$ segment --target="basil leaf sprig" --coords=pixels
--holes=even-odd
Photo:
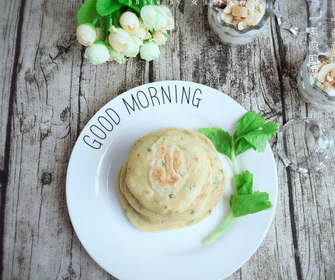
[[[249,111],[238,122],[234,135],[232,136],[227,132],[220,128],[201,128],[198,131],[206,136],[212,141],[218,152],[227,156],[230,160],[232,164],[234,176],[234,183],[236,190],[236,194],[231,195],[230,202],[231,209],[228,215],[216,230],[203,241],[206,246],[211,243],[222,233],[229,227],[234,218],[259,212],[272,207],[272,204],[269,200],[269,194],[266,192],[253,191],[253,174],[247,170],[242,173],[238,174],[236,166],[236,158],[243,153],[251,149],[260,152],[264,152],[266,147],[267,141],[271,139],[275,134],[277,130],[277,125],[273,122],[266,122],[264,118],[253,111]]]

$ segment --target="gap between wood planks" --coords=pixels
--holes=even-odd
[[[293,200],[291,173],[291,171],[288,166],[286,169],[289,200],[289,206],[290,220],[291,228],[294,253],[294,258],[297,277],[298,280],[303,279],[302,274],[302,270],[300,256],[294,252],[298,252],[298,245],[297,228],[294,216],[295,216],[295,210]],[[275,26],[277,38],[278,48],[278,52],[284,55],[276,58],[277,62],[276,66],[279,77],[283,77],[283,71],[281,70],[285,68],[285,60],[281,60],[280,57],[285,57],[285,50],[283,42],[280,35],[280,28],[277,21],[275,21]],[[283,126],[287,122],[286,115],[285,102],[284,93],[285,93],[283,81],[282,79],[279,79],[280,90],[280,94],[282,106],[282,114]]]
[[[17,89],[17,77],[19,70],[20,65],[18,63],[20,55],[21,49],[21,39],[23,22],[25,5],[25,0],[21,0],[19,12],[19,17],[16,35],[14,59],[13,68],[10,86],[10,91],[8,109],[8,115],[6,127],[5,154],[4,152],[4,169],[0,173],[1,194],[0,211],[0,279],[3,273],[4,239],[4,221],[5,217],[6,195],[9,177],[10,148],[11,137],[12,129],[12,121],[15,97]]]

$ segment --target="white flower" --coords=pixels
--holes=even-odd
[[[110,29],[110,33],[111,32],[108,38],[108,40],[110,44],[116,51],[121,52],[121,53],[127,49],[130,43],[131,39],[130,35],[125,31],[121,28],[117,28],[113,27]]]
[[[140,14],[144,24],[148,29],[153,29],[157,31],[160,30],[164,30],[168,23],[164,13],[162,9],[158,6],[154,5],[145,5],[141,10]]]
[[[142,43],[143,42],[136,37],[131,35],[121,28],[117,28],[113,27],[110,30],[110,34],[108,40],[113,49],[120,53],[124,54],[126,56],[131,57],[135,57],[139,52],[139,47]]]
[[[125,56],[122,54],[116,51],[111,47],[109,47],[110,61],[115,61],[119,63],[120,64],[124,64],[126,61]]]
[[[123,53],[125,56],[130,57],[136,57],[140,50],[140,46],[144,44],[143,43],[139,38],[135,36],[131,36],[132,42],[129,46]]]
[[[164,45],[166,42],[168,38],[168,37],[167,33],[160,31],[155,31],[152,36],[154,37],[152,38],[156,41],[157,45]]]
[[[96,29],[94,25],[89,23],[85,23],[87,24],[82,24],[77,27],[76,33],[77,39],[79,43],[85,46],[89,46],[93,44],[94,43],[96,39],[97,33]]]
[[[139,39],[143,41],[143,40],[150,39],[152,37],[151,34],[142,22],[140,22],[140,26],[137,31],[134,35],[139,38]]]
[[[175,26],[174,19],[173,15],[172,15],[171,11],[167,6],[161,5],[159,6],[163,13],[167,21],[167,23],[165,27],[161,30],[173,30]]]
[[[107,44],[105,42],[101,41],[96,41],[98,42],[95,42],[90,46],[86,49],[85,54],[84,56],[94,65],[96,65],[101,64],[106,62],[110,59],[110,55]]]
[[[122,14],[120,18],[120,24],[122,28],[126,31],[131,34],[135,34],[139,28],[140,27],[140,23],[138,18],[135,13],[130,12],[126,12]]]
[[[141,58],[147,61],[151,61],[156,59],[159,57],[160,53],[159,47],[155,42],[151,41],[151,42],[146,43],[141,46],[140,53]]]
[[[147,34],[147,30],[141,26],[140,26],[136,33],[134,35],[141,40],[144,40]]]

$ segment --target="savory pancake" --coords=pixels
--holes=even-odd
[[[131,150],[120,172],[118,180],[118,192],[128,217],[134,225],[143,230],[150,231],[160,231],[183,227],[198,222],[208,216],[222,196],[225,182],[225,173],[220,160],[214,146],[208,138],[195,131],[173,128],[168,128],[148,134],[137,141]]]

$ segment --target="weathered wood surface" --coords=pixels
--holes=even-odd
[[[153,63],[130,59],[125,65],[107,64],[95,67],[83,59],[83,51],[75,40],[75,13],[80,3],[76,1],[15,0],[0,2],[1,12],[0,77],[2,81],[0,111],[0,179],[1,191],[0,238],[1,260],[0,279],[115,279],[97,265],[82,247],[70,223],[65,200],[65,177],[69,156],[78,135],[85,124],[101,106],[124,91],[147,82],[163,80],[187,80],[201,83],[220,90],[242,104],[248,110],[255,110],[282,125],[288,120],[300,116],[308,116],[323,120],[334,129],[335,113],[317,110],[306,104],[299,95],[296,84],[296,74],[307,52],[307,36],[296,37],[278,28],[276,21],[272,18],[264,35],[248,46],[231,48],[221,45],[210,31],[207,21],[207,7],[199,0],[195,6],[185,1],[170,1],[178,24],[159,60]],[[263,243],[249,261],[228,279],[335,279],[335,212],[334,179],[335,169],[331,163],[322,173],[302,176],[285,168],[278,159],[279,195],[275,219]],[[335,14],[335,4],[329,0],[329,17]]]

